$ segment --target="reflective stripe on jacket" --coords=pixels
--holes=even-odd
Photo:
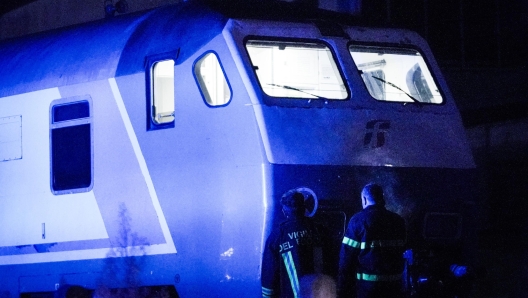
[[[388,282],[398,281],[402,279],[402,274],[388,275],[377,275],[373,274],[357,273],[357,279],[360,280],[370,281],[377,282],[377,281]]]
[[[343,239],[342,243],[355,248],[365,249],[367,247],[373,248],[376,247],[403,247],[406,241],[402,240],[377,240],[368,242],[359,242],[349,238],[345,236]]]

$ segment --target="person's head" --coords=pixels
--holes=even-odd
[[[382,188],[380,185],[373,183],[368,183],[363,189],[361,195],[362,205],[364,209],[368,206],[372,205],[376,205],[385,206],[385,202]]]
[[[288,191],[283,195],[281,199],[282,209],[284,213],[287,217],[298,217],[303,216],[305,210],[304,199],[304,195],[297,191]]]

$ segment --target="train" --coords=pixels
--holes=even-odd
[[[339,248],[349,218],[361,209],[360,190],[371,181],[383,186],[388,209],[404,216],[408,227],[406,279],[410,295],[418,296],[422,288],[441,285],[435,273],[456,266],[469,266],[475,257],[476,167],[457,106],[428,44],[418,33],[405,29],[365,26],[356,17],[285,2],[254,2],[190,1],[6,40],[0,42],[0,268],[0,297],[50,297],[64,286],[77,286],[92,291],[103,288],[109,293],[131,288],[150,293],[169,293],[171,297],[261,297],[260,274],[262,251],[268,234],[284,220],[280,204],[281,195],[295,189],[305,195],[307,216],[327,227],[332,241],[332,267],[336,273]]]

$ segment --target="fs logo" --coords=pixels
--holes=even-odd
[[[364,138],[364,146],[371,148],[378,148],[384,146],[386,138],[386,134],[390,127],[390,121],[384,120],[372,120],[366,123],[366,132]]]

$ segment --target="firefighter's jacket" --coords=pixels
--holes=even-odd
[[[261,274],[262,292],[263,297],[299,297],[300,291],[300,281],[303,276],[315,273],[321,273],[323,270],[323,264],[322,247],[320,229],[309,219],[305,217],[286,221],[281,224],[278,230],[272,232],[268,238],[264,249]]]
[[[339,298],[358,297],[399,297],[395,294],[401,290],[402,273],[404,265],[403,255],[406,236],[405,221],[397,214],[386,210],[384,206],[370,205],[351,218],[342,241],[339,265],[338,288]]]

